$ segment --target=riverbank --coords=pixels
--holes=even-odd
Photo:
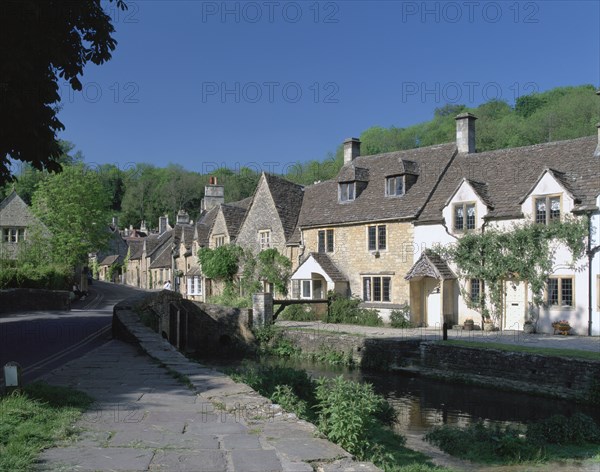
[[[524,338],[522,333],[500,333],[449,331],[449,341],[442,341],[441,333],[435,330],[423,329],[413,330],[342,325],[308,322],[276,322],[277,334],[305,355],[311,353],[321,356],[325,352],[337,353],[338,357],[350,359],[355,364],[363,369],[392,370],[439,379],[506,390],[516,391],[592,404],[600,404],[600,351],[594,352],[595,343],[600,339],[576,337],[565,342],[563,336],[528,335]]]

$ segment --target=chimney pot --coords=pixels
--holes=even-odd
[[[361,142],[358,138],[349,138],[344,141],[344,165],[345,165],[353,161],[355,158],[360,156],[360,152]]]
[[[475,134],[475,121],[477,117],[470,113],[460,113],[456,118],[456,143],[459,153],[476,153]]]

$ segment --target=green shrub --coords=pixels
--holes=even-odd
[[[5,267],[0,270],[0,289],[13,288],[47,289],[52,290],[71,290],[72,271],[68,266],[55,265],[35,266],[28,264],[17,267]]]
[[[317,381],[316,396],[319,420],[318,421],[320,431],[331,440],[351,453],[363,458],[368,457],[372,454],[374,445],[370,439],[376,429],[380,427],[379,418],[384,411],[389,412],[386,406],[387,402],[384,398],[374,392],[372,385],[346,380],[341,376],[333,379],[322,378]]]
[[[280,405],[286,411],[295,413],[300,418],[308,418],[308,408],[306,400],[301,400],[294,392],[292,387],[288,385],[277,385],[271,397],[272,401]]]
[[[576,413],[572,417],[568,418],[562,415],[555,415],[547,419],[540,422],[529,424],[527,431],[527,436],[530,440],[541,444],[545,443],[552,444],[583,444],[587,442],[596,442],[600,443],[600,428],[591,417],[580,413]]]
[[[413,328],[412,324],[410,321],[410,310],[409,305],[405,304],[399,309],[393,310],[390,315],[390,319],[391,327],[396,328]]]
[[[379,326],[383,325],[383,321],[376,309],[370,309],[360,308],[361,300],[355,297],[349,298],[343,297],[339,295],[333,295],[330,307],[329,322],[333,323],[350,324],[354,324],[368,326]]]
[[[286,307],[279,316],[279,319],[293,321],[314,321],[319,320],[319,316],[316,313],[314,309],[306,305],[294,304]]]
[[[425,436],[426,440],[436,445],[444,451],[458,457],[479,462],[520,461],[539,459],[543,453],[540,446],[527,441],[521,431],[516,428],[508,427],[504,428],[499,425],[486,426],[483,422],[478,422],[465,428],[446,425],[435,427]]]

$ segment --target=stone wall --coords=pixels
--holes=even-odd
[[[574,398],[585,400],[593,385],[600,377],[600,361],[540,355],[523,352],[516,352],[445,345],[441,343],[423,342],[420,346],[420,365],[431,375],[453,379],[471,381],[478,384],[564,398]]]
[[[58,291],[39,289],[8,289],[6,290],[0,290],[0,313],[8,313],[20,311],[36,310],[70,310],[70,292],[66,291]]]
[[[323,351],[332,350],[351,355],[354,363],[366,369],[391,370],[413,366],[419,359],[419,340],[376,339],[328,331],[286,329],[281,332],[285,338],[290,340],[305,353],[318,353]]]
[[[520,352],[464,347],[416,339],[388,338],[371,338],[327,331],[294,329],[285,328],[281,334],[307,353],[317,353],[323,350],[332,350],[351,354],[355,363],[365,369],[386,370],[398,370],[430,377],[465,383],[567,399],[588,401],[592,388],[599,389],[596,394],[600,394],[600,386],[593,387],[600,377],[600,361],[549,356]]]
[[[137,303],[136,310],[150,317],[158,315],[158,332],[181,351],[197,356],[230,355],[241,354],[248,350],[253,349],[254,338],[250,329],[251,319],[251,311],[246,309],[231,308],[190,301],[182,298],[180,294],[166,290],[145,297],[142,301]]]
[[[413,227],[411,223],[389,222],[384,223],[387,228],[387,249],[378,251],[378,256],[368,249],[367,224],[338,227],[334,227],[334,251],[327,254],[339,270],[349,279],[351,294],[362,298],[362,278],[367,275],[391,276],[391,303],[369,303],[364,306],[382,309],[398,307],[402,304],[409,302],[409,282],[403,278],[413,265]],[[304,243],[306,247],[305,254],[318,251],[318,229],[303,230]]]

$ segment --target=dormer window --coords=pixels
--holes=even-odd
[[[386,178],[386,196],[400,196],[404,194],[404,176],[393,176]]]
[[[348,183],[339,183],[339,201],[343,202],[346,201],[353,201],[355,198],[355,182]]]
[[[548,224],[554,221],[559,221],[561,212],[561,203],[560,196],[543,196],[543,197],[534,197],[535,222],[541,224]]]
[[[475,229],[476,225],[476,214],[475,203],[458,203],[453,206],[454,222],[453,228],[455,232],[460,232]]]

